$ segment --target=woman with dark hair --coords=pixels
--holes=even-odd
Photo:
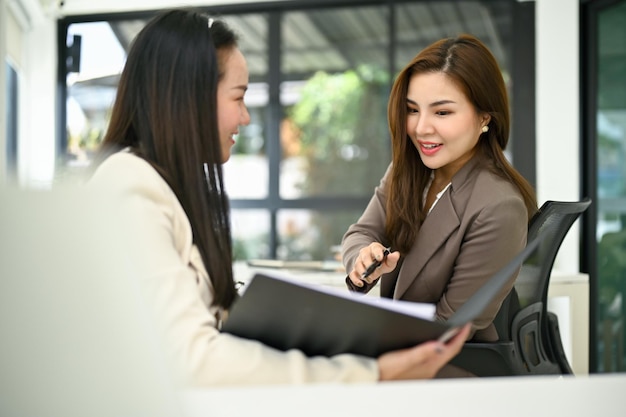
[[[255,341],[242,339],[220,332],[220,326],[237,297],[233,276],[229,208],[222,177],[222,164],[228,160],[239,126],[249,124],[250,118],[243,100],[248,84],[248,68],[233,32],[221,21],[190,10],[175,10],[161,13],[147,24],[134,41],[122,73],[110,123],[91,184],[114,198],[129,239],[134,243],[130,263],[153,310],[164,339],[165,350],[177,377],[185,385],[333,382],[358,382],[398,379],[430,378],[459,351],[469,327],[462,329],[460,335],[447,344],[431,342],[409,349],[388,353],[377,359],[348,355],[309,358],[298,351],[281,352]]]
[[[352,291],[369,292],[382,276],[380,291],[383,297],[436,304],[437,319],[446,320],[496,272],[507,264],[526,244],[528,221],[537,209],[534,191],[528,182],[509,164],[504,153],[509,137],[509,107],[505,84],[496,60],[486,46],[472,35],[439,40],[421,51],[396,77],[388,104],[388,119],[392,145],[392,162],[360,219],[347,230],[342,243],[342,258],[349,274],[345,281]],[[510,283],[474,323],[470,337],[477,341],[494,341],[499,338],[492,322],[503,300],[512,287],[515,277],[511,277]],[[365,277],[363,271],[376,260],[383,260],[381,266]],[[391,253],[384,258],[385,247],[392,247]]]

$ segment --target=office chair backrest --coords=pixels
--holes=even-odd
[[[532,242],[540,233],[544,237],[533,255],[528,258],[522,267],[508,301],[509,327],[509,336],[516,344],[528,372],[534,374],[571,373],[571,369],[564,355],[558,331],[558,320],[547,312],[547,297],[551,274],[557,254],[564,239],[573,224],[592,202],[589,198],[578,202],[546,201],[532,219],[529,226],[528,239]]]
[[[577,219],[588,207],[591,203],[591,199],[587,198],[581,201],[568,202],[564,201],[546,201],[533,216],[529,224],[527,241],[533,241],[540,232],[546,235],[535,253],[525,261],[516,280],[514,288],[504,301],[498,314],[494,320],[495,325],[501,340],[511,340],[510,330],[513,319],[520,310],[532,304],[539,302],[546,303],[550,276],[557,254],[564,239],[573,224]]]
[[[548,287],[551,273],[557,253],[567,233],[575,221],[591,204],[590,198],[577,202],[547,201],[531,219],[528,234],[528,242],[540,242],[523,264],[515,283],[514,288],[504,301],[494,323],[500,337],[498,342],[468,342],[452,363],[479,376],[539,375],[572,373],[562,346],[558,329],[558,321],[555,315],[546,311]]]
[[[528,233],[528,241],[532,241],[541,232],[545,236],[534,255],[524,263],[515,284],[515,288],[521,308],[537,302],[546,302],[549,282],[553,266],[558,252],[565,237],[573,224],[592,202],[588,198],[581,201],[570,202],[558,201],[546,201],[530,221]]]

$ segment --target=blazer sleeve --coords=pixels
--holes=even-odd
[[[256,341],[242,339],[219,331],[216,316],[210,311],[211,297],[204,301],[198,289],[198,270],[181,258],[177,232],[178,222],[187,221],[186,217],[181,219],[176,215],[177,201],[172,191],[156,172],[145,161],[128,154],[126,160],[102,165],[91,181],[92,185],[108,191],[118,204],[117,220],[126,229],[123,237],[133,250],[128,265],[133,268],[149,309],[155,316],[159,336],[162,337],[165,355],[177,381],[187,387],[201,387],[248,384],[279,384],[328,382],[372,382],[378,379],[377,360],[353,355],[340,355],[333,357],[308,357],[296,350],[285,352],[273,349]],[[128,158],[137,158],[129,163]]]
[[[375,188],[374,193],[365,210],[357,221],[349,227],[342,239],[342,261],[345,268],[348,273],[353,269],[355,261],[358,256],[361,249],[374,242],[381,242],[383,245],[388,246],[388,240],[385,235],[387,187],[387,182],[393,166],[389,165],[385,173],[378,186]],[[350,279],[346,277],[346,286],[352,291],[367,293],[376,285],[377,281],[370,284],[366,284],[362,287],[357,287],[353,285]]]
[[[493,201],[481,209],[471,223],[465,234],[459,253],[454,265],[453,272],[445,291],[436,306],[436,316],[441,319],[448,319],[468,298],[524,248],[526,243],[528,223],[526,206],[518,193],[500,189],[500,195],[485,199]],[[490,326],[497,313],[502,302],[513,286],[517,274],[514,275],[495,299],[474,322],[472,337],[475,331],[483,330]],[[495,339],[497,335],[485,335],[489,339]]]

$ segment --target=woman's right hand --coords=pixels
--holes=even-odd
[[[458,334],[445,344],[435,341],[426,342],[411,348],[394,351],[383,354],[377,360],[379,368],[379,378],[381,381],[392,380],[429,379],[434,377],[438,371],[460,352],[470,332],[471,325],[468,324],[460,330]]]
[[[396,267],[400,257],[399,251],[391,252],[385,257],[384,254],[385,247],[379,242],[374,242],[369,245],[361,249],[358,256],[355,261],[353,268],[348,275],[349,278],[354,285],[361,288],[365,283],[370,284],[377,280],[383,274],[393,271]],[[369,276],[364,278],[362,276],[365,271],[373,262],[383,260],[382,264]]]

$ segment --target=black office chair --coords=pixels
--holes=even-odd
[[[529,225],[528,238],[529,243],[541,235],[541,242],[538,247],[524,263],[517,278],[513,289],[504,301],[494,321],[500,340],[493,343],[467,342],[461,352],[451,363],[480,376],[546,375],[553,374],[573,374],[572,370],[566,358],[562,344],[556,315],[547,311],[547,296],[551,273],[556,256],[565,237],[572,225],[591,203],[590,198],[575,202],[546,201],[533,217]]]

